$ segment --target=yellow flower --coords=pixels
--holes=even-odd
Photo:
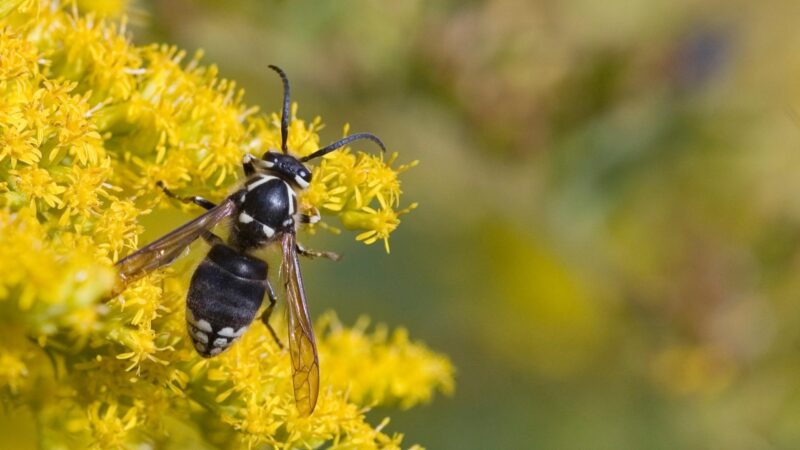
[[[373,333],[366,333],[370,321],[364,316],[351,328],[345,328],[334,314],[330,313],[320,318],[316,329],[325,337],[320,350],[324,360],[339,360],[340,363],[331,368],[328,375],[331,383],[349,393],[349,398],[359,404],[398,404],[405,409],[430,401],[435,390],[452,394],[454,369],[448,359],[429,351],[423,344],[410,342],[407,330],[399,329],[390,334],[386,325],[378,325]],[[361,355],[361,358],[347,358],[346,355]]]
[[[19,161],[30,165],[39,161],[41,157],[41,153],[38,147],[39,143],[34,135],[32,130],[21,129],[16,126],[14,122],[20,123],[14,120],[15,111],[9,111],[4,115],[6,119],[5,125],[0,125],[2,129],[2,135],[0,143],[2,149],[0,149],[0,161],[7,158],[10,160],[10,164],[13,169]]]
[[[89,406],[87,414],[94,437],[94,441],[90,444],[94,447],[104,449],[122,449],[130,447],[126,440],[128,431],[135,427],[137,423],[137,409],[134,407],[128,409],[121,417],[118,413],[119,406],[116,402],[105,405],[100,402],[95,402]]]
[[[113,297],[114,262],[137,248],[143,229],[140,218],[172,204],[155,185],[158,180],[175,189],[219,200],[241,181],[241,161],[246,152],[258,156],[280,144],[278,115],[261,113],[242,103],[242,93],[233,82],[217,79],[217,68],[201,66],[199,53],[187,61],[185,52],[165,45],[135,46],[126,39],[125,24],[111,21],[125,2],[114,2],[111,9],[74,15],[72,7],[20,0],[0,4],[0,274],[0,398],[6,406],[27,410],[36,417],[40,447],[83,448],[129,448],[169,441],[175,448],[204,446],[298,448],[400,448],[402,434],[385,432],[388,419],[375,426],[364,417],[372,405],[412,406],[453,390],[453,369],[447,359],[410,340],[403,329],[391,333],[383,326],[368,334],[364,320],[351,329],[340,324],[334,315],[324,315],[317,325],[322,374],[319,401],[313,416],[302,417],[295,408],[289,352],[279,347],[258,321],[229,352],[207,361],[197,355],[187,334],[185,313],[186,263],[148,275]],[[314,169],[315,180],[302,199],[303,206],[358,232],[357,239],[369,243],[384,240],[398,227],[399,218],[417,205],[400,209],[400,173],[416,164],[395,165],[396,153],[389,157],[343,149],[324,157]],[[300,157],[318,149],[322,121],[297,119],[297,105],[293,105],[289,136],[290,151]],[[91,10],[94,1],[78,1],[79,11]]]
[[[138,241],[138,235],[144,229],[138,224],[137,219],[140,214],[145,214],[150,211],[137,208],[132,201],[116,200],[108,204],[106,209],[97,216],[94,221],[95,241],[96,247],[101,256],[110,256],[112,260],[116,261],[124,249],[134,249]]]
[[[313,181],[300,199],[308,209],[319,209],[323,214],[336,215],[344,227],[351,230],[364,230],[355,238],[369,245],[383,239],[387,254],[389,250],[389,236],[400,223],[399,217],[418,207],[416,203],[399,210],[394,210],[398,205],[401,192],[398,175],[417,165],[417,161],[396,167],[391,167],[399,154],[393,153],[386,162],[381,155],[377,156],[364,153],[354,154],[346,147],[323,157],[321,164],[313,170]],[[349,132],[349,126],[344,127],[344,136]],[[312,151],[298,153],[304,156]]]
[[[397,227],[400,223],[399,216],[407,213],[419,206],[414,202],[408,207],[399,211],[395,211],[388,207],[377,210],[366,205],[355,211],[347,211],[343,213],[341,219],[343,224],[347,227],[353,229],[369,229],[359,234],[356,239],[370,245],[378,240],[383,240],[386,252],[390,252],[388,237]]]

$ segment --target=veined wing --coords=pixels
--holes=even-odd
[[[285,233],[282,237],[282,252],[283,256],[281,270],[287,298],[288,310],[289,345],[292,363],[292,376],[296,406],[299,412],[304,415],[311,415],[317,402],[319,385],[319,369],[316,345],[306,303],[305,295],[296,250],[296,241],[294,233]]]
[[[234,194],[228,197],[219,204],[205,213],[126,257],[116,263],[119,276],[119,285],[117,291],[121,290],[124,286],[147,273],[170,264],[193,242],[220,222],[235,212],[237,205]]]

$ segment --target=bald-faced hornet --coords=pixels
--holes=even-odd
[[[289,347],[292,363],[295,402],[300,414],[311,414],[317,401],[319,382],[318,358],[297,255],[339,258],[334,253],[306,251],[295,241],[298,224],[317,222],[319,214],[307,215],[298,211],[297,192],[308,187],[312,179],[312,173],[303,163],[331,152],[359,139],[366,139],[376,142],[384,152],[385,148],[379,138],[369,133],[349,135],[300,159],[290,155],[287,148],[290,99],[289,82],[284,72],[276,66],[270,66],[282,79],[284,92],[281,119],[281,152],[270,150],[260,159],[245,155],[242,168],[247,178],[243,186],[217,205],[200,197],[177,197],[159,182],[166,194],[181,201],[195,203],[209,211],[115,263],[119,276],[118,290],[143,275],[172,263],[195,240],[202,238],[212,247],[193,274],[187,296],[186,320],[190,337],[197,352],[204,357],[212,357],[224,351],[249,329],[266,295],[270,301],[261,318],[275,340],[281,345],[268,321],[278,298],[269,282],[267,262],[251,253],[279,241],[283,257],[280,268],[288,306]],[[212,232],[213,228],[227,218],[232,218],[229,237],[226,241]]]

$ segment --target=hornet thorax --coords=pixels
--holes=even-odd
[[[245,185],[239,200],[241,205],[233,221],[233,235],[236,239],[236,245],[242,248],[251,248],[260,247],[274,240],[283,232],[293,231],[295,226],[294,216],[297,212],[297,199],[296,194],[292,186],[280,177],[268,174],[257,174],[250,178]]]

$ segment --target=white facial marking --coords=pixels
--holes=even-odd
[[[205,320],[201,319],[201,320],[197,321],[195,325],[201,330],[205,331],[209,333],[212,332],[212,328],[210,324],[210,323]]]
[[[241,212],[239,216],[239,222],[246,224],[251,222],[255,219],[251,216],[245,212]]]
[[[263,233],[264,233],[266,237],[270,238],[274,235],[275,231],[270,227],[266,225],[263,225],[262,227]]]
[[[308,187],[309,185],[309,183],[301,177],[299,176],[301,175],[296,175],[295,177],[295,181],[300,187],[304,189]]]
[[[220,336],[228,337],[232,337],[234,336],[234,332],[232,328],[233,327],[225,327],[220,330],[217,334]]]
[[[218,338],[214,340],[213,345],[213,346],[218,347],[225,347],[229,344],[228,343],[227,339],[223,338]]]
[[[222,352],[224,348],[216,347],[210,350],[209,354],[213,356],[218,354]]]
[[[255,189],[259,186],[277,177],[265,175],[260,175],[258,179],[251,183],[247,185],[248,192],[249,191],[251,191]]]
[[[209,340],[208,335],[202,331],[198,330],[193,333],[193,337],[199,342],[204,343],[202,344],[207,344]]]
[[[239,337],[243,335],[249,327],[245,326],[243,327],[242,327],[234,333],[234,337]]]

